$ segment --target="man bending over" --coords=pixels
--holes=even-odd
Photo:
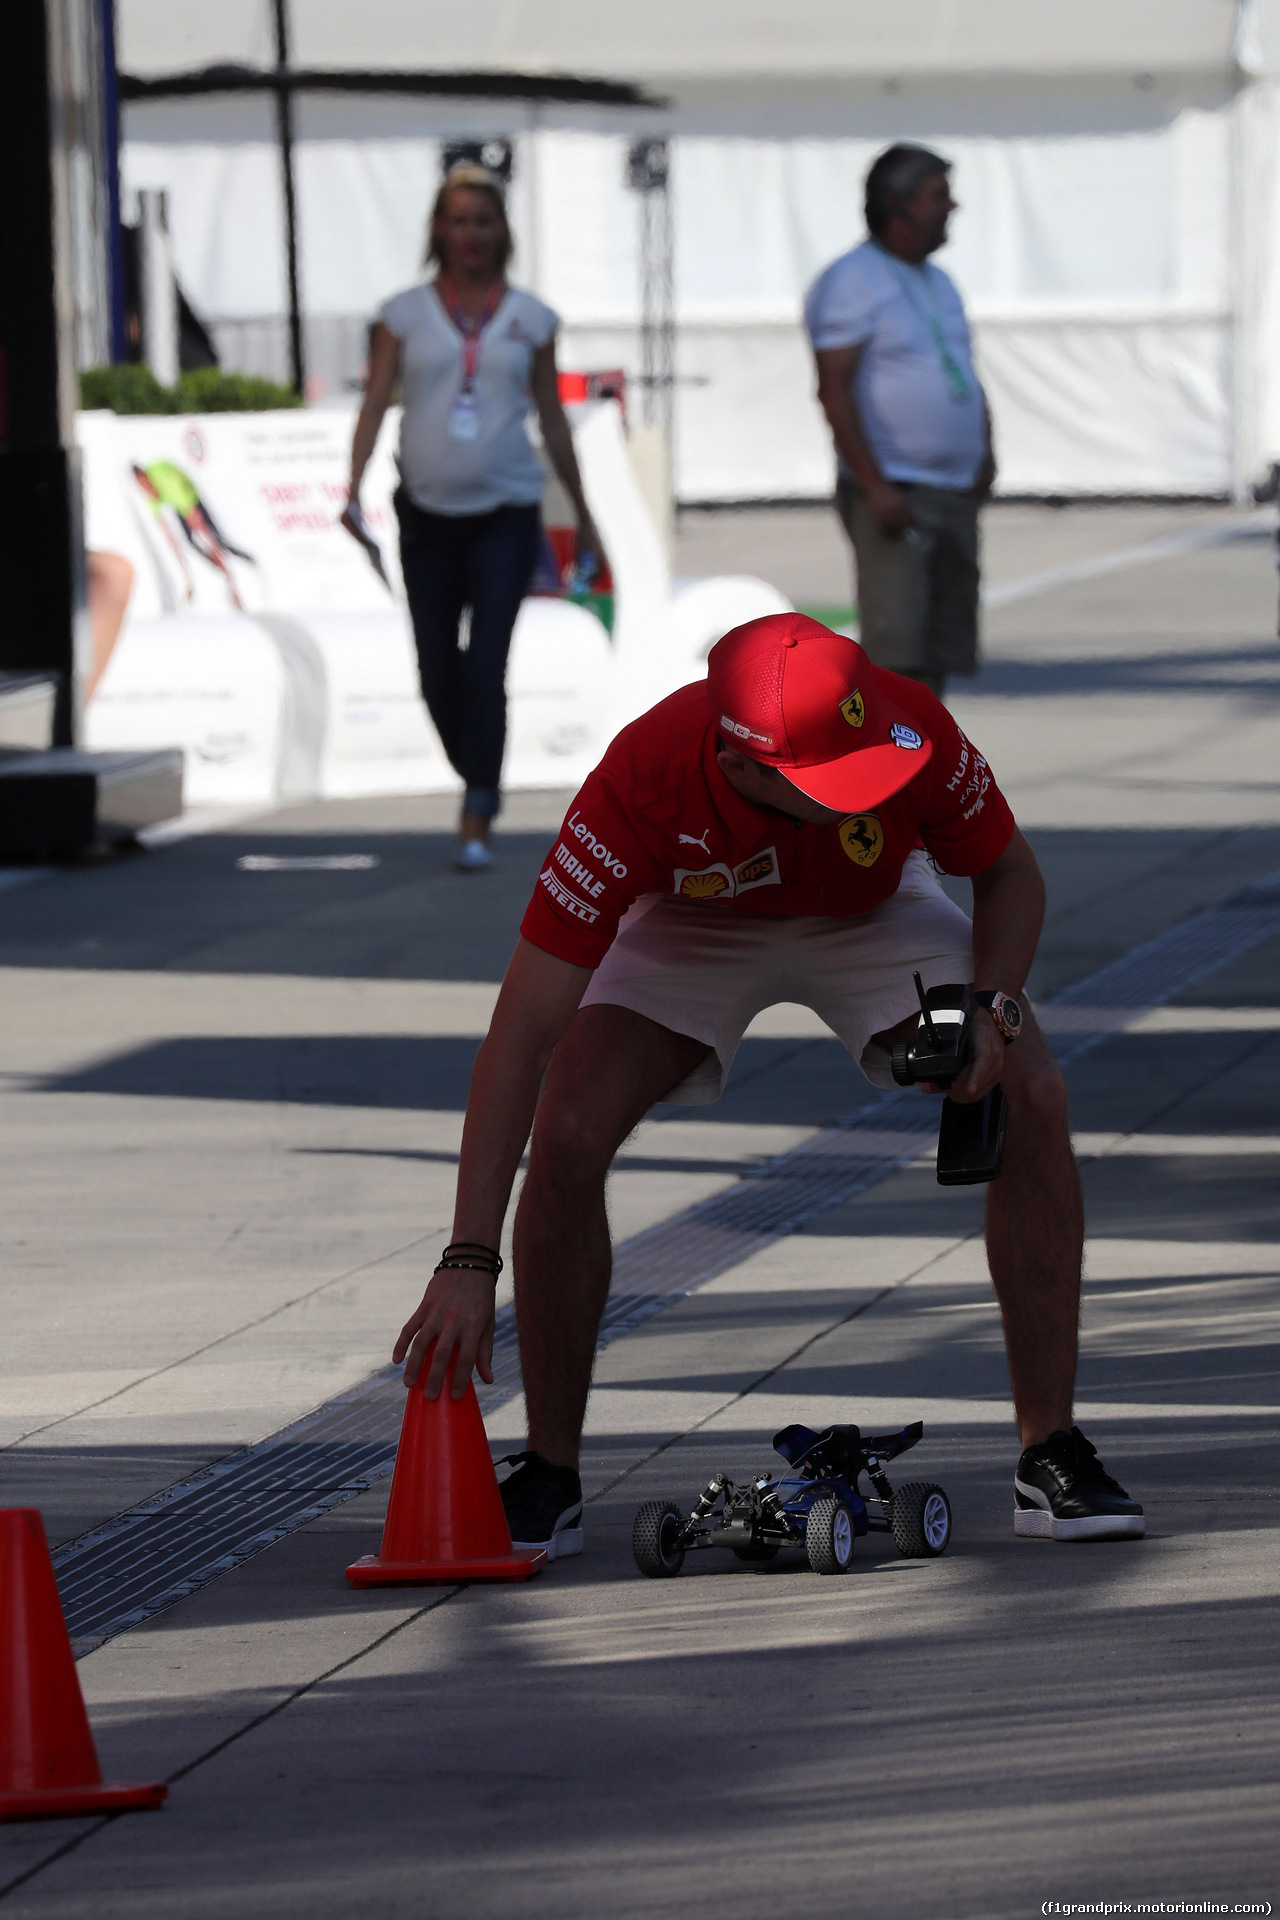
[[[1023,1451],[1015,1473],[1015,1532],[1061,1540],[1143,1534],[1144,1517],[1071,1421],[1084,1230],[1080,1186],[1070,1144],[1064,1084],[1022,993],[1042,925],[1044,890],[1037,864],[985,762],[939,701],[919,684],[872,665],[858,645],[799,614],[758,618],[726,635],[710,653],[708,677],[668,697],[619,734],[573,804],[534,891],[471,1082],[460,1157],[453,1242],[394,1348],[411,1384],[434,1341],[426,1391],[437,1396],[455,1353],[452,1393],[462,1395],[474,1367],[491,1380],[497,1248],[514,1178],[532,1127],[529,1165],[514,1224],[515,1298],[530,1444],[501,1490],[515,1543],[562,1555],[582,1550],[579,1440],[612,1265],[604,1186],[615,1153],[656,1101],[699,1104],[719,1097],[742,1034],[757,1012],[783,1000],[812,1006],[840,1038],[873,1084],[889,1087],[892,1044],[915,1033],[918,1015],[912,970],[929,986],[967,980],[978,996],[973,1063],[950,1097],[974,1103],[1001,1081],[1010,1107],[1003,1173],[987,1190],[986,1235]],[[973,922],[942,892],[929,862],[973,880]]]

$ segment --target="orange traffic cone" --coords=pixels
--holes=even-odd
[[[159,1807],[167,1794],[167,1785],[104,1783],[84,1706],[40,1513],[36,1508],[0,1509],[0,1822]]]
[[[432,1352],[429,1348],[417,1380],[408,1393],[379,1556],[363,1556],[347,1568],[347,1579],[357,1587],[391,1584],[431,1584],[524,1580],[537,1571],[548,1556],[542,1548],[516,1552],[513,1547],[474,1387],[470,1380],[462,1400],[452,1398],[452,1366],[437,1400],[427,1400],[424,1389]]]

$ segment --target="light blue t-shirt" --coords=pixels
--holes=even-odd
[[[806,324],[814,351],[859,346],[865,348],[854,378],[853,393],[867,443],[882,472],[891,480],[964,490],[973,485],[986,450],[985,408],[973,365],[969,330],[960,295],[947,274],[931,262],[912,267],[868,240],[833,262],[812,285],[804,303]]]
[[[541,502],[546,477],[526,431],[533,355],[556,331],[559,316],[530,293],[509,287],[481,338],[475,374],[476,432],[469,439],[450,438],[449,420],[464,380],[464,341],[431,282],[423,282],[387,300],[378,317],[401,343],[400,370],[403,401],[399,454],[402,482],[411,501],[426,511],[457,516],[488,512],[505,505],[529,505]]]

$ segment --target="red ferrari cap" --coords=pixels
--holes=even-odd
[[[822,805],[846,812],[864,811],[891,797],[920,772],[932,756],[932,743],[879,691],[871,662],[858,644],[802,614],[789,613],[760,617],[729,631],[711,650],[708,662],[708,696],[722,735],[746,755],[783,773],[799,790]]]

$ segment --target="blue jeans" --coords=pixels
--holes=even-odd
[[[506,733],[505,669],[514,624],[536,562],[540,538],[540,509],[535,505],[506,505],[485,514],[452,516],[428,512],[417,507],[400,488],[394,497],[401,535],[401,562],[415,639],[423,697],[452,767],[465,782],[464,810],[488,819],[500,811],[500,780]],[[470,608],[470,635],[465,650],[460,645],[463,612]]]

